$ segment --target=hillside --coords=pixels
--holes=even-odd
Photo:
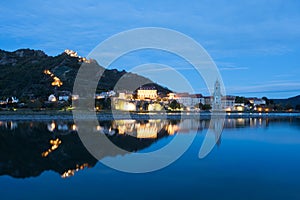
[[[102,69],[103,69],[96,61],[92,60],[88,61],[76,55],[73,55],[67,52],[62,53],[56,56],[48,56],[43,51],[26,49],[21,49],[11,52],[0,50],[0,98],[3,99],[9,96],[16,96],[21,99],[23,98],[38,97],[47,98],[48,95],[57,91],[72,91],[74,81],[78,70],[83,62],[88,65],[97,65]],[[132,80],[136,83],[152,83],[151,80],[133,73],[129,73],[125,71],[119,71],[115,69],[105,70],[99,82],[97,89],[99,91],[107,91],[113,89],[120,78],[125,79]],[[159,92],[165,93],[169,91],[168,89],[155,84],[154,85],[158,88]],[[118,90],[127,89],[126,86],[118,85]]]
[[[300,95],[286,99],[273,99],[274,103],[284,106],[285,105],[290,105],[295,108],[298,105],[300,105]]]

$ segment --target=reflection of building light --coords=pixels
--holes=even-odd
[[[100,125],[97,125],[96,128],[97,131],[101,131],[102,129]]]
[[[72,95],[72,100],[78,100],[79,99],[79,95]]]
[[[245,123],[245,119],[241,118],[238,118],[237,120],[237,124],[241,124],[240,125]]]
[[[81,165],[76,165],[76,168],[74,169],[70,169],[65,172],[61,175],[61,178],[68,178],[75,175],[75,171],[76,172],[80,170],[82,170],[88,167],[89,167],[88,163],[85,163]]]
[[[124,125],[120,126],[118,126],[118,133],[121,134],[125,134],[126,130],[126,126]]]
[[[65,172],[60,176],[63,178],[67,178],[73,176],[74,176],[75,172],[75,170],[69,170]]]
[[[77,131],[77,125],[75,124],[72,125],[72,130],[75,131]]]
[[[58,148],[61,143],[61,139],[60,141],[58,138],[55,140],[50,140],[50,144],[52,145],[48,150],[42,153],[42,157],[46,157],[52,152]]]
[[[180,128],[176,125],[173,125],[169,124],[166,128],[167,131],[169,135],[174,135],[179,129]]]
[[[53,121],[50,125],[49,123],[47,127],[50,132],[53,132],[54,131],[56,126],[54,122]]]
[[[147,125],[141,125],[141,126],[137,128],[137,138],[157,138],[157,131],[158,131],[156,126],[152,126],[149,124],[145,124]]]
[[[60,144],[61,144],[61,140],[59,140],[58,138],[55,140],[50,140],[50,144],[52,145],[51,150],[52,148],[52,151],[57,149]]]

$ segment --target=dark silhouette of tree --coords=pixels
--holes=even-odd
[[[205,104],[204,106],[203,104],[202,110],[203,110],[207,111],[212,109],[211,105],[207,104]]]
[[[181,107],[181,105],[175,100],[173,100],[169,105],[170,108],[174,110],[176,109],[180,109]]]

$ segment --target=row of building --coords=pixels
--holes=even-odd
[[[215,110],[236,111],[253,110],[264,111],[260,108],[266,105],[266,101],[264,99],[256,98],[247,98],[248,104],[236,102],[236,96],[225,96],[221,94],[220,82],[216,81],[214,91],[211,96],[204,96],[201,94],[177,93],[161,93],[154,87],[141,87],[134,91],[112,91],[97,93],[93,96],[95,100],[111,99],[111,108],[116,110],[131,111],[147,110],[150,111],[159,111],[167,109],[174,110],[185,110],[189,111],[198,110],[202,108],[207,110],[211,109]],[[80,99],[80,95],[73,94],[69,91],[56,91],[56,93],[50,95],[45,103],[62,102],[71,102]],[[12,97],[0,103],[18,103],[17,97]],[[180,106],[175,107],[169,106],[174,102]]]

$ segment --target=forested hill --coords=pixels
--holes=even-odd
[[[285,99],[273,99],[274,103],[281,105],[290,105],[291,107],[295,107],[300,105],[300,95],[297,96]]]
[[[96,61],[83,58],[68,52],[64,52],[56,56],[49,56],[42,51],[38,50],[24,49],[21,49],[11,52],[0,50],[0,98],[5,98],[9,96],[16,96],[20,98],[25,98],[31,96],[46,98],[50,94],[58,90],[63,91],[68,91],[72,92],[73,85],[78,70],[82,63],[96,65],[103,69]],[[122,76],[129,80],[133,80],[137,83],[149,83],[151,80],[133,73],[129,73],[125,71],[119,71],[115,69],[105,70],[105,71],[97,87],[98,91],[106,91],[114,89],[115,85]],[[160,93],[167,93],[169,90],[154,83]],[[118,85],[118,89],[127,89],[122,87],[122,85]],[[56,76],[56,83],[54,79]]]

